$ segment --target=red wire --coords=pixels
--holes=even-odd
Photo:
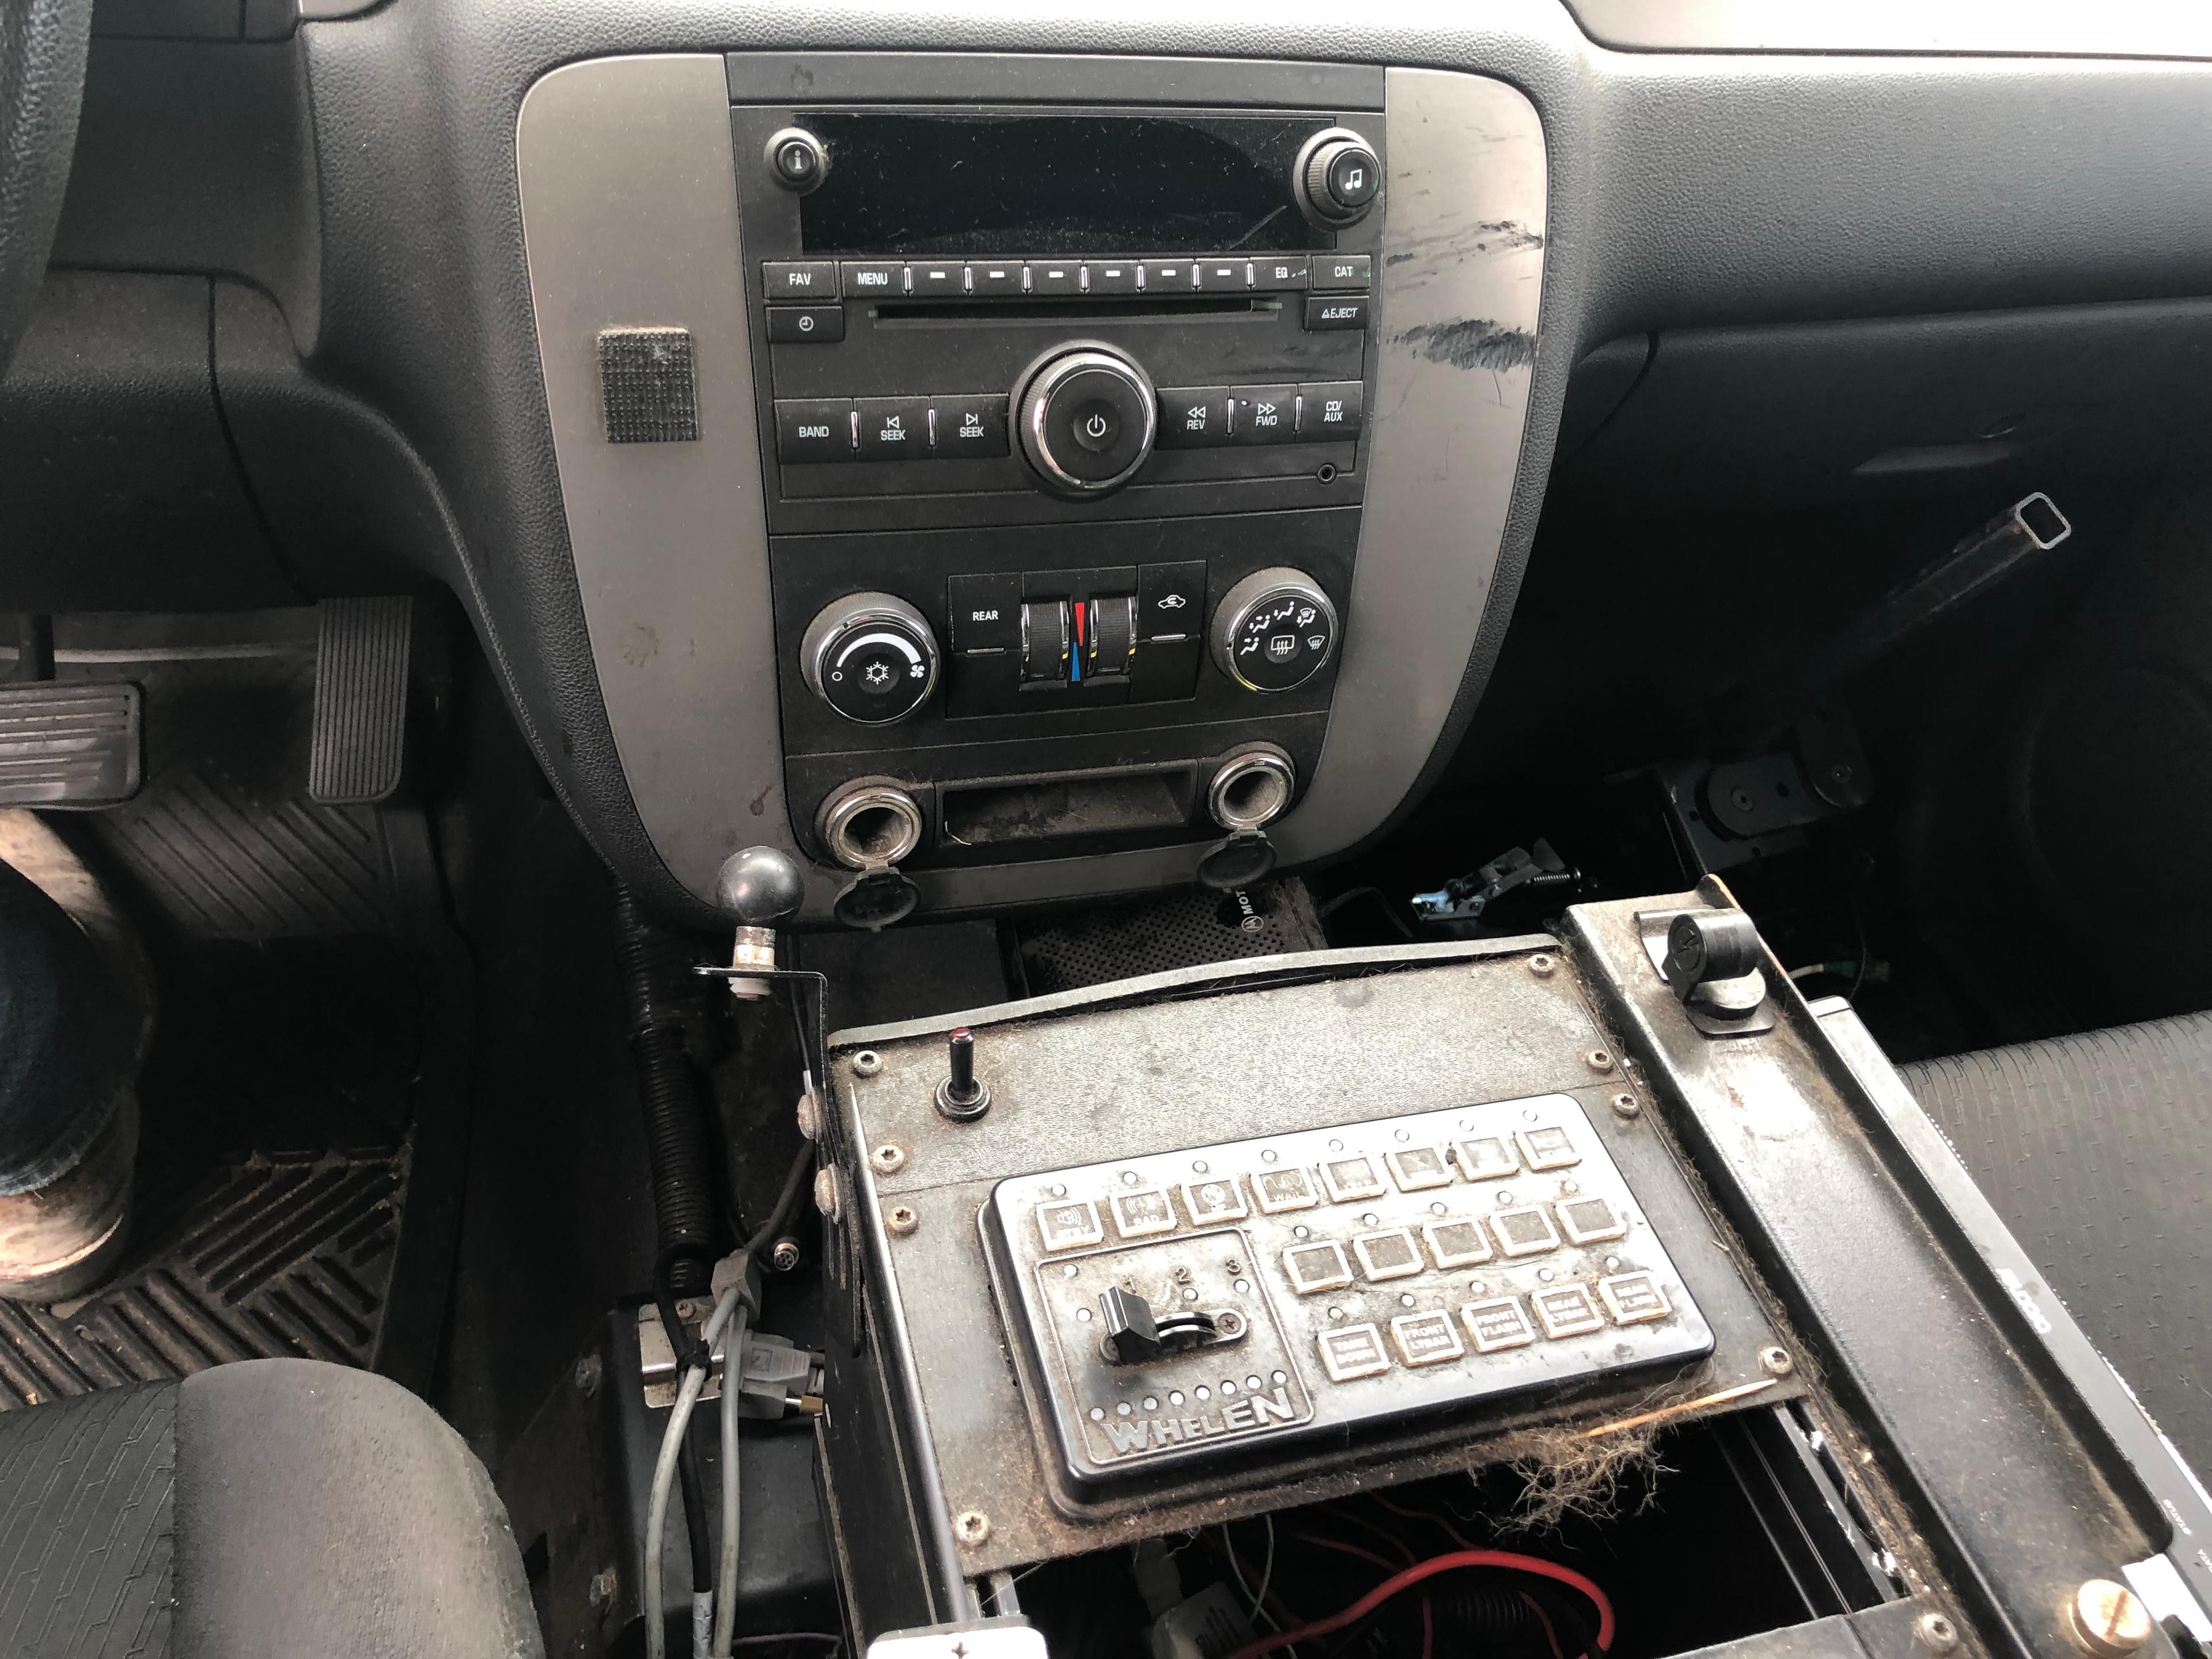
[[[1301,1533],[1295,1535],[1303,1542],[1353,1556],[1372,1564],[1388,1574],[1395,1570],[1395,1564],[1385,1558],[1355,1544]]]
[[[1521,1595],[1521,1599],[1536,1616],[1545,1630],[1554,1659],[1565,1659],[1555,1629],[1543,1606],[1536,1598],[1524,1591]]]
[[[1404,1518],[1426,1521],[1440,1528],[1459,1549],[1470,1549],[1476,1547],[1454,1526],[1442,1516],[1434,1513],[1411,1509],[1395,1504],[1377,1495],[1374,1500],[1386,1511]]]
[[[1493,1550],[1458,1551],[1435,1557],[1398,1572],[1338,1613],[1293,1630],[1258,1638],[1231,1654],[1229,1659],[1257,1659],[1280,1648],[1328,1635],[1358,1621],[1410,1586],[1446,1571],[1468,1567],[1501,1567],[1541,1576],[1566,1584],[1590,1600],[1599,1613],[1599,1626],[1594,1646],[1601,1653],[1610,1649],[1617,1631],[1611,1601],[1594,1581],[1572,1569],[1534,1557]]]
[[[1430,1599],[1425,1595],[1421,1602],[1423,1628],[1422,1659],[1432,1659],[1434,1656],[1432,1606]]]

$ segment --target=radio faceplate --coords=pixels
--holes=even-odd
[[[1240,745],[1272,744],[1301,781],[1318,762],[1350,603],[1375,368],[1368,341],[1383,229],[1382,125],[1370,112],[1048,107],[738,105],[732,112],[780,661],[787,788],[794,829],[812,841],[829,804],[861,777],[910,790],[927,827],[910,866],[972,863],[1220,838],[1206,807],[1207,779]],[[842,671],[800,663],[799,647],[857,595],[908,605],[931,629],[908,677],[885,654],[878,689],[830,684]],[[1225,673],[1207,640],[1221,599],[1255,572],[1279,569],[1296,589],[1322,596],[1243,649],[1278,653],[1273,672]],[[938,799],[946,787],[1129,773],[1148,780],[1066,808],[1047,798],[997,815],[988,854],[966,841]],[[1304,182],[1309,171],[1369,196],[1348,223],[1323,222]],[[909,711],[904,686],[922,684],[933,646],[945,671]]]

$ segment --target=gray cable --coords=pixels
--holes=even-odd
[[[740,1543],[739,1434],[742,1372],[748,1322],[747,1311],[741,1304],[732,1318],[726,1346],[720,1413],[722,1448],[721,1536],[711,1652],[714,1659],[731,1659],[735,1620]]]
[[[641,1611],[645,1613],[647,1659],[666,1659],[666,1636],[663,1599],[665,1574],[663,1559],[668,1505],[688,1424],[708,1375],[702,1368],[686,1367],[657,1460],[649,1498],[641,1584]],[[702,1340],[709,1351],[738,1304],[744,1276],[724,1294],[702,1328]]]

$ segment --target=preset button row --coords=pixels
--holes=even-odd
[[[928,261],[852,259],[763,262],[763,287],[769,301],[778,304],[866,299],[1014,298],[1299,291],[1364,292],[1372,285],[1373,256],[1363,252],[1279,255],[1146,256],[1060,260],[1017,256],[996,259]]]

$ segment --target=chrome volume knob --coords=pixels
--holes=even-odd
[[[1158,428],[1157,398],[1150,379],[1133,359],[1109,345],[1074,343],[1057,349],[1030,370],[1015,393],[1013,404],[1022,450],[1043,489],[1073,498],[1101,495],[1127,482],[1152,453]]]

